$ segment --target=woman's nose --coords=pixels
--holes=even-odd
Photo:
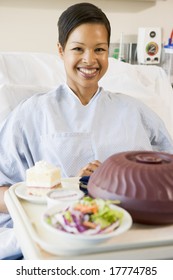
[[[85,52],[83,56],[83,61],[89,65],[93,65],[91,64],[95,63],[96,57],[96,55],[94,51],[90,50],[89,50]]]

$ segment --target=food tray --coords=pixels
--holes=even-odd
[[[105,243],[87,248],[87,249],[76,249],[70,250],[67,244],[66,248],[59,250],[58,245],[55,244],[53,239],[49,237],[48,233],[43,226],[41,222],[41,217],[47,206],[46,204],[33,203],[24,199],[19,198],[16,194],[15,189],[18,185],[13,185],[5,194],[5,200],[10,213],[13,219],[15,231],[21,246],[21,249],[26,259],[66,259],[70,257],[72,259],[106,259],[110,258],[117,259],[145,259],[152,258],[156,259],[161,258],[173,258],[173,225],[155,226],[150,225],[134,224],[130,230],[112,239]],[[54,246],[54,254],[52,254],[52,249]],[[73,182],[73,189],[74,187],[74,180]]]

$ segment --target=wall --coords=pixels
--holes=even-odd
[[[57,31],[57,20],[62,11],[70,5],[76,3],[86,1],[54,0],[0,0],[0,51],[26,51],[47,52],[56,53]],[[130,42],[136,42],[137,38],[138,27],[143,26],[147,27],[154,26],[152,27],[158,26],[162,27],[163,33],[163,42],[166,42],[170,34],[173,27],[173,0],[158,0],[155,2],[126,0],[98,0],[90,2],[100,7],[107,14],[112,26],[112,31],[111,42],[119,42],[120,34],[122,31],[125,36],[125,41]]]

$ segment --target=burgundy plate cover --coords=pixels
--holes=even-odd
[[[131,152],[124,152],[112,155],[105,161],[101,165],[90,177],[88,184],[88,193],[93,197],[98,197],[106,199],[120,200],[120,206],[126,209],[132,216],[134,222],[137,222],[149,224],[168,224],[173,223],[173,155],[161,152],[141,151],[133,151]]]

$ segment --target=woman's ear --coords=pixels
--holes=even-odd
[[[63,48],[60,43],[57,43],[58,53],[61,59],[62,58],[63,60]]]

